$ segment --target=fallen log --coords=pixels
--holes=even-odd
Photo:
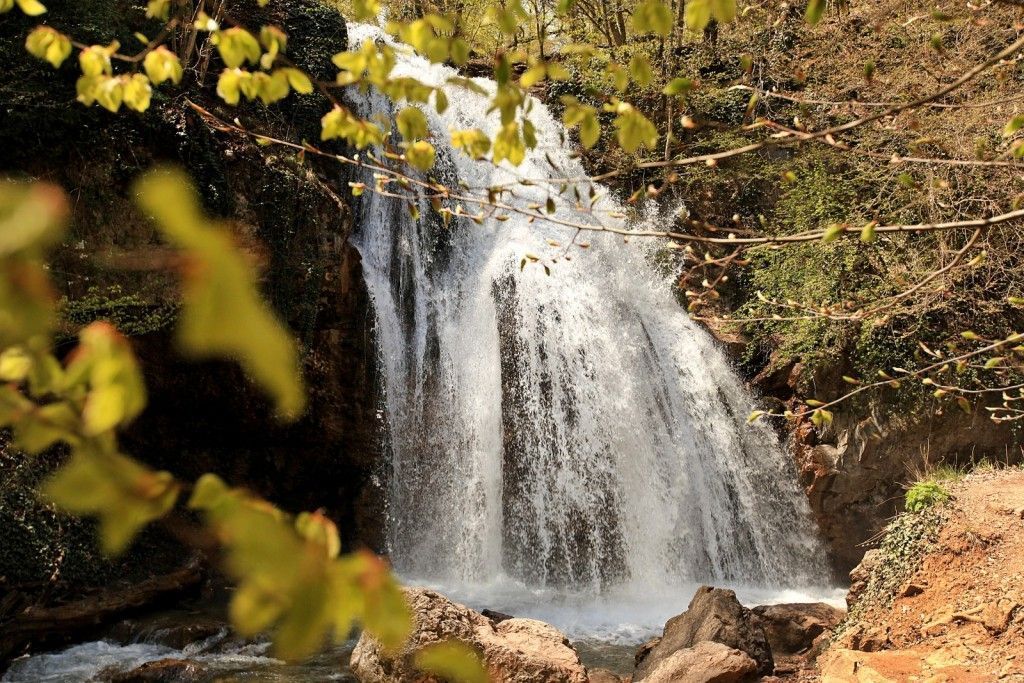
[[[29,606],[0,620],[0,674],[4,671],[13,658],[29,652],[47,649],[83,638],[96,637],[98,628],[126,615],[159,605],[198,587],[203,577],[203,567],[199,558],[193,558],[186,566],[172,572],[151,577],[135,584],[105,589],[95,595],[55,606]]]

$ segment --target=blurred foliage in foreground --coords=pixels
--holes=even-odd
[[[98,518],[101,547],[110,555],[121,553],[145,524],[173,516],[185,523],[188,509],[198,512],[203,524],[200,536],[219,545],[225,572],[238,583],[229,608],[232,623],[242,635],[272,630],[277,656],[296,660],[317,651],[328,637],[346,639],[357,622],[389,649],[401,647],[410,629],[410,617],[401,592],[384,561],[366,551],[342,556],[336,526],[318,511],[292,517],[246,491],[230,487],[214,475],[204,475],[194,485],[177,480],[171,473],[153,471],[119,451],[117,433],[145,408],[147,397],[140,369],[127,339],[108,322],[94,322],[81,329],[77,347],[62,357],[55,355],[53,344],[56,299],[45,263],[46,250],[60,240],[70,210],[63,191],[49,184],[0,183],[0,381],[0,426],[12,429],[14,446],[34,455],[62,443],[72,455],[42,486],[42,496],[68,512]],[[181,172],[165,169],[147,173],[136,185],[138,201],[179,253],[175,264],[182,283],[182,310],[177,329],[181,351],[196,357],[234,358],[274,399],[282,420],[297,418],[305,401],[295,344],[258,295],[254,271],[226,229],[205,219],[192,187]],[[444,658],[443,666],[459,668]]]

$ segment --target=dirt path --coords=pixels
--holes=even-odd
[[[950,486],[953,499],[939,534],[939,542],[925,557],[890,607],[871,607],[859,620],[859,640],[844,634],[818,662],[823,683],[914,681],[937,683],[941,681],[1024,681],[1024,472],[1017,469],[973,474]]]

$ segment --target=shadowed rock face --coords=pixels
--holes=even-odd
[[[60,336],[60,350],[70,350],[78,326],[97,318],[109,318],[130,335],[145,370],[150,406],[123,437],[124,452],[187,479],[211,470],[292,510],[326,507],[342,532],[346,546],[365,545],[382,550],[382,496],[375,485],[379,454],[374,345],[359,255],[349,244],[352,223],[344,168],[337,164],[297,163],[293,154],[257,145],[247,137],[214,131],[185,102],[185,97],[226,120],[237,116],[254,130],[288,139],[317,139],[321,114],[331,106],[320,94],[290,98],[271,109],[246,103],[237,108],[223,106],[213,92],[216,78],[159,89],[148,112],[115,114],[76,103],[74,69],[56,71],[25,53],[24,34],[38,21],[13,13],[0,24],[0,51],[7,65],[0,77],[4,124],[0,130],[0,175],[46,179],[64,188],[73,199],[73,220],[64,243],[51,254],[52,270],[68,323]],[[208,213],[228,224],[237,240],[259,265],[263,293],[300,340],[310,401],[306,416],[293,425],[279,425],[263,396],[232,362],[193,362],[177,353],[172,337],[177,292],[176,279],[153,262],[163,256],[160,237],[135,205],[130,188],[140,172],[165,162],[184,167],[193,178]],[[347,26],[337,10],[317,0],[282,0],[260,10],[254,2],[239,5],[237,19],[251,25],[276,24],[289,33],[289,57],[318,78],[334,77],[331,55],[347,48]],[[62,30],[87,43],[131,42],[135,30],[153,35],[140,8],[122,1],[86,0],[51,9]],[[5,528],[0,547],[17,537]]]
[[[704,586],[697,591],[685,612],[669,620],[665,626],[663,636],[653,647],[644,646],[648,651],[638,655],[637,666],[633,677],[635,681],[644,681],[661,667],[663,662],[677,653],[707,641],[720,644],[746,654],[756,662],[756,671],[761,675],[770,675],[775,668],[770,646],[764,631],[752,617],[751,612],[739,603],[733,591]]]
[[[754,607],[751,611],[755,623],[761,627],[764,631],[774,656],[802,654],[810,650],[816,639],[823,634],[834,629],[843,619],[845,612],[824,603],[811,603],[807,604],[779,604]]]

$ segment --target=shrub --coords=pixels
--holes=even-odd
[[[919,512],[949,499],[950,494],[942,485],[934,480],[916,482],[907,492],[905,498],[905,509],[910,512]]]

